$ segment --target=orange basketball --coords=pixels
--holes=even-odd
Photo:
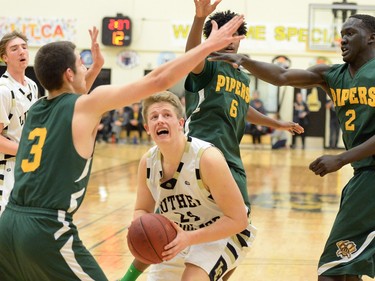
[[[127,239],[128,248],[134,257],[138,260],[146,264],[155,264],[163,262],[161,254],[164,250],[164,247],[172,241],[176,237],[177,233],[170,220],[161,214],[149,213],[139,217],[132,222],[128,230]]]

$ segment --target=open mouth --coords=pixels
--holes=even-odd
[[[342,56],[344,56],[349,52],[347,48],[346,47],[342,47],[341,49],[342,53]]]
[[[161,129],[157,131],[157,135],[159,136],[162,135],[166,135],[170,132],[166,129]]]

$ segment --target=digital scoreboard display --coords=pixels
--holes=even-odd
[[[103,18],[102,25],[102,41],[103,45],[110,46],[129,46],[131,42],[131,34],[132,24],[130,18],[122,15],[118,15],[115,17],[107,17]]]

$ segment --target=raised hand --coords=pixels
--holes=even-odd
[[[222,0],[217,0],[212,4],[211,5],[211,0],[194,0],[196,11],[196,17],[203,18],[207,17],[209,15],[215,10],[217,6],[221,1]]]
[[[85,76],[86,84],[86,92],[87,94],[90,90],[96,78],[100,72],[102,67],[104,64],[104,58],[101,52],[99,44],[97,41],[98,34],[99,32],[98,30],[95,26],[91,29],[89,29],[89,33],[91,38],[91,51],[93,62],[91,66],[89,68]]]
[[[206,41],[203,43],[208,44],[213,44],[215,45],[215,49],[218,50],[223,48],[229,45],[230,43],[235,42],[241,40],[245,38],[245,35],[239,35],[235,36],[233,35],[244,21],[244,19],[243,15],[239,15],[234,17],[228,22],[219,29],[218,24],[214,21],[212,21],[212,30],[210,35]]]
[[[91,29],[89,29],[89,33],[91,38],[91,50],[93,62],[93,66],[94,65],[101,68],[104,64],[104,58],[101,52],[99,44],[97,41],[99,31],[95,26]]]

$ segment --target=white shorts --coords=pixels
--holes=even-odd
[[[4,180],[0,180],[0,191],[0,216],[4,210],[7,203],[8,203],[10,194],[12,189],[13,189],[15,179],[14,178],[15,160],[7,160],[5,165],[0,165],[0,175],[4,175]]]
[[[148,275],[147,281],[173,281],[180,280],[184,270],[185,270],[185,263],[189,263],[198,266],[207,272],[211,281],[223,280],[222,278],[225,274],[238,266],[242,262],[250,248],[251,247],[256,234],[256,228],[249,224],[247,228],[241,233],[224,239],[206,243],[189,246],[170,261],[160,263],[151,266]]]

